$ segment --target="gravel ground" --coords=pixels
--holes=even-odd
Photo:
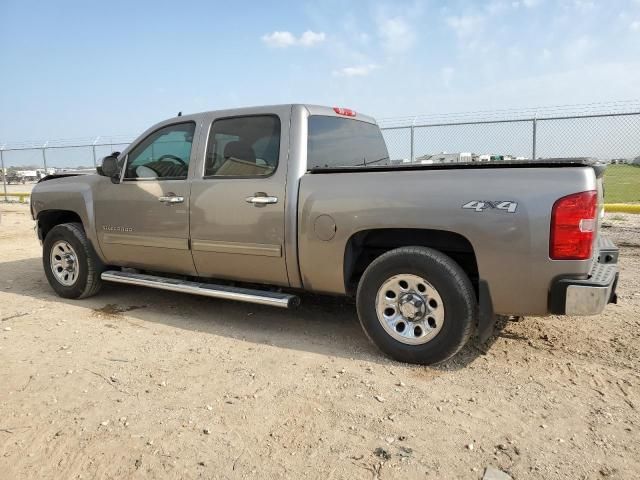
[[[448,363],[434,368],[404,365],[387,359],[368,343],[357,322],[353,303],[333,298],[304,296],[302,308],[289,311],[110,284],[97,296],[77,302],[56,298],[42,274],[40,249],[26,205],[0,205],[0,470],[1,478],[310,478],[333,479],[452,478],[479,479],[490,464],[517,479],[635,479],[640,477],[640,338],[640,216],[615,214],[607,216],[605,232],[621,246],[619,305],[610,305],[602,315],[588,318],[552,317],[503,322],[487,345],[471,344]]]

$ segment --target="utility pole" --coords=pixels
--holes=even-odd
[[[4,143],[0,148],[0,166],[2,170],[1,173],[2,173],[3,185],[5,202],[9,201],[8,200],[6,181],[6,172],[4,163],[3,152],[5,147]]]

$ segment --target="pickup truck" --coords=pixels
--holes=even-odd
[[[103,280],[283,307],[296,306],[301,291],[354,297],[360,322],[368,337],[384,352],[399,361],[428,364],[444,361],[460,350],[475,332],[484,341],[492,334],[496,315],[595,315],[616,299],[618,249],[599,233],[603,207],[602,166],[584,159],[393,165],[376,120],[348,109],[296,104],[208,112],[175,117],[152,126],[122,152],[105,157],[96,175],[49,175],[33,188],[31,210],[43,248],[43,268],[53,291],[65,298],[83,298],[97,293]]]

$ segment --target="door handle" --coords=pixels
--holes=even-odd
[[[278,198],[273,196],[269,196],[265,194],[260,193],[253,196],[246,197],[245,202],[253,204],[258,206],[270,204],[274,204],[278,202]]]
[[[174,204],[183,203],[184,201],[184,197],[180,196],[172,195],[168,195],[166,196],[161,196],[157,199],[161,202],[167,204]]]

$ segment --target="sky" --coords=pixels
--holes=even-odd
[[[301,102],[342,106],[380,117],[614,101],[640,98],[640,0],[520,0],[306,1],[127,1],[58,1],[0,0],[0,143],[120,135],[134,137],[154,123],[177,114],[253,105]]]

